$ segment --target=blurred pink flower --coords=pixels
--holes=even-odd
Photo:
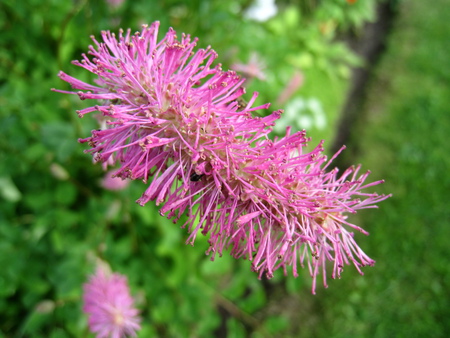
[[[106,0],[106,1],[108,4],[109,5],[113,8],[117,8],[121,6],[125,1],[126,0]]]
[[[101,186],[105,189],[114,191],[121,190],[125,189],[129,184],[131,182],[127,179],[124,179],[116,176],[117,171],[119,170],[111,170],[107,172],[106,172],[101,182]]]
[[[361,272],[360,267],[374,263],[357,245],[353,237],[353,229],[365,233],[361,228],[346,221],[346,214],[355,213],[358,209],[371,208],[388,197],[361,191],[382,181],[364,184],[369,173],[358,174],[359,168],[350,167],[339,177],[336,169],[328,170],[334,157],[329,161],[323,153],[322,141],[310,154],[304,151],[308,140],[304,130],[291,135],[288,127],[285,137],[273,140],[267,136],[282,111],[276,111],[264,117],[252,117],[252,111],[269,108],[269,104],[253,107],[257,93],[243,106],[238,102],[245,91],[242,87],[244,80],[233,71],[222,71],[220,65],[211,67],[217,55],[211,48],[195,50],[196,40],[182,33],[180,41],[172,28],[159,43],[157,37],[159,22],[155,23],[134,34],[121,31],[118,37],[109,32],[102,32],[103,42],[90,47],[91,61],[85,54],[82,61],[73,63],[97,75],[96,85],[87,84],[60,71],[60,77],[79,92],[58,91],[64,93],[77,94],[82,99],[97,99],[104,103],[78,111],[79,117],[98,110],[107,118],[106,129],[92,131],[92,136],[79,141],[88,144],[96,162],[121,165],[115,176],[149,182],[148,187],[138,201],[141,206],[154,199],[157,205],[163,204],[160,213],[177,221],[183,214],[187,214],[188,242],[193,244],[198,233],[209,236],[209,252],[213,257],[222,255],[224,249],[230,248],[233,256],[250,260],[255,271],[270,278],[276,269],[292,267],[292,272],[296,277],[298,265],[308,265],[313,281],[313,293],[317,276],[321,273],[326,286],[326,261],[334,262],[332,277],[339,277],[344,264],[353,264]]]
[[[136,333],[140,328],[140,319],[138,315],[138,310],[134,308],[132,296],[131,298],[126,277],[116,273],[112,274],[103,267],[98,267],[96,273],[90,277],[89,282],[84,285],[84,293],[83,298],[84,302],[83,311],[89,316],[88,321],[89,327],[91,332],[96,334],[96,338],[121,338],[127,336],[131,336],[136,337]]]
[[[287,102],[298,89],[303,85],[304,81],[304,76],[302,72],[300,70],[296,69],[293,74],[289,82],[285,87],[282,92],[279,96],[277,100],[277,104],[282,105]]]
[[[249,60],[247,64],[238,63],[231,65],[231,69],[235,71],[240,72],[248,79],[258,78],[258,79],[263,81],[267,78],[263,71],[266,67],[265,63],[260,59],[256,53],[252,53]]]

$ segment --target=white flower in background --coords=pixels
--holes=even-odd
[[[266,21],[277,14],[277,8],[275,4],[275,0],[256,0],[254,4],[248,9],[245,15],[247,18],[263,22],[264,21]]]
[[[310,98],[308,99],[297,97],[287,103],[285,111],[278,122],[274,127],[274,131],[278,133],[283,133],[286,127],[290,125],[297,130],[316,128],[316,129],[321,130],[325,128],[327,122],[325,113],[321,104],[320,101],[315,98]]]

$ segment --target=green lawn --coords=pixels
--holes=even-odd
[[[322,309],[321,324],[317,331],[322,336],[347,337],[351,336],[376,337],[442,337],[450,334],[450,258],[450,214],[449,200],[450,178],[450,161],[447,137],[450,132],[450,33],[448,26],[450,7],[445,0],[439,0],[432,3],[417,1],[402,1],[399,6],[400,14],[389,40],[388,48],[379,65],[369,89],[369,97],[353,132],[349,148],[357,150],[356,158],[351,158],[352,162],[362,163],[373,172],[372,179],[384,178],[387,182],[377,190],[381,193],[392,193],[393,197],[380,204],[380,210],[361,212],[358,222],[372,234],[366,238],[360,238],[359,242],[366,252],[377,261],[376,267],[364,269],[365,277],[359,277],[348,269],[342,280],[330,283],[330,289],[320,294],[317,301]]]

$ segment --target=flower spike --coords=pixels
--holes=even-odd
[[[229,248],[233,257],[251,260],[253,270],[270,278],[279,267],[287,273],[287,267],[291,266],[293,275],[298,276],[298,266],[307,265],[313,280],[313,293],[317,277],[321,272],[326,287],[326,261],[333,262],[332,278],[339,277],[345,264],[352,264],[361,272],[361,267],[375,263],[358,246],[353,237],[354,230],[366,233],[361,228],[346,221],[346,214],[372,207],[389,196],[366,193],[360,190],[382,182],[364,183],[369,173],[359,175],[359,167],[350,167],[339,177],[337,169],[327,170],[333,159],[329,160],[323,154],[323,141],[310,153],[303,151],[309,140],[304,130],[291,135],[289,127],[284,137],[272,140],[267,136],[283,111],[276,111],[265,117],[254,117],[251,112],[268,108],[269,104],[252,107],[258,93],[253,95],[249,103],[243,106],[240,99],[245,92],[242,79],[234,71],[223,71],[220,65],[212,66],[217,54],[210,48],[196,50],[196,40],[184,34],[178,39],[172,28],[161,41],[156,40],[160,23],[156,22],[136,33],[120,31],[118,37],[109,32],[102,32],[103,42],[94,41],[95,46],[89,46],[89,56],[73,63],[97,75],[96,85],[85,83],[61,72],[59,76],[77,91],[58,91],[77,95],[82,99],[96,99],[103,103],[77,112],[80,116],[97,111],[107,120],[105,129],[93,131],[92,136],[79,141],[88,144],[95,161],[120,166],[114,175],[124,179],[141,180],[149,185],[137,202],[142,206],[152,200],[161,206],[160,213],[176,221],[184,214],[188,217],[184,225],[190,233],[186,243],[193,244],[198,234],[208,235],[210,247],[207,252],[213,258]]]

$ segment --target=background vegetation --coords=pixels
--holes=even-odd
[[[443,337],[448,335],[450,271],[449,257],[450,218],[447,193],[450,187],[447,135],[450,130],[450,81],[447,19],[450,14],[444,0],[435,0],[432,6],[424,2],[395,1],[398,15],[386,49],[366,93],[367,100],[358,117],[343,162],[362,164],[373,171],[373,179],[386,178],[386,183],[378,192],[393,193],[394,197],[382,203],[380,209],[362,212],[356,221],[371,233],[370,237],[359,236],[358,242],[378,263],[362,277],[348,267],[340,280],[330,281],[328,289],[319,288],[316,297],[310,294],[311,281],[306,271],[297,279],[276,274],[275,279],[259,281],[246,261],[236,261],[226,256],[211,263],[203,253],[207,247],[206,240],[198,240],[194,248],[185,245],[186,232],[161,216],[155,206],[138,207],[134,202],[145,188],[141,182],[134,182],[124,191],[107,191],[99,185],[104,173],[99,166],[94,166],[76,139],[89,135],[97,122],[88,118],[79,121],[74,111],[88,105],[74,97],[50,92],[50,88],[68,89],[55,75],[61,69],[75,77],[87,79],[89,75],[69,63],[87,51],[91,35],[99,36],[101,30],[124,28],[139,30],[141,23],[161,21],[161,36],[169,26],[200,38],[199,47],[210,45],[219,53],[219,60],[227,69],[236,63],[247,63],[254,52],[264,64],[265,80],[249,79],[247,92],[260,91],[260,102],[273,102],[271,109],[287,108],[282,123],[300,129],[306,127],[314,145],[324,138],[330,147],[350,80],[350,66],[365,66],[338,38],[350,33],[360,35],[363,23],[375,19],[375,1],[278,1],[278,14],[264,22],[246,17],[253,1],[127,1],[117,6],[102,1],[4,0],[0,2],[0,181],[0,335],[7,337],[72,337],[89,336],[80,301],[82,286],[98,258],[105,260],[116,271],[127,275],[143,317],[141,337],[156,336],[298,336],[343,337],[354,336]],[[289,85],[294,73],[302,79],[299,86]],[[285,100],[281,94],[292,91]]]

